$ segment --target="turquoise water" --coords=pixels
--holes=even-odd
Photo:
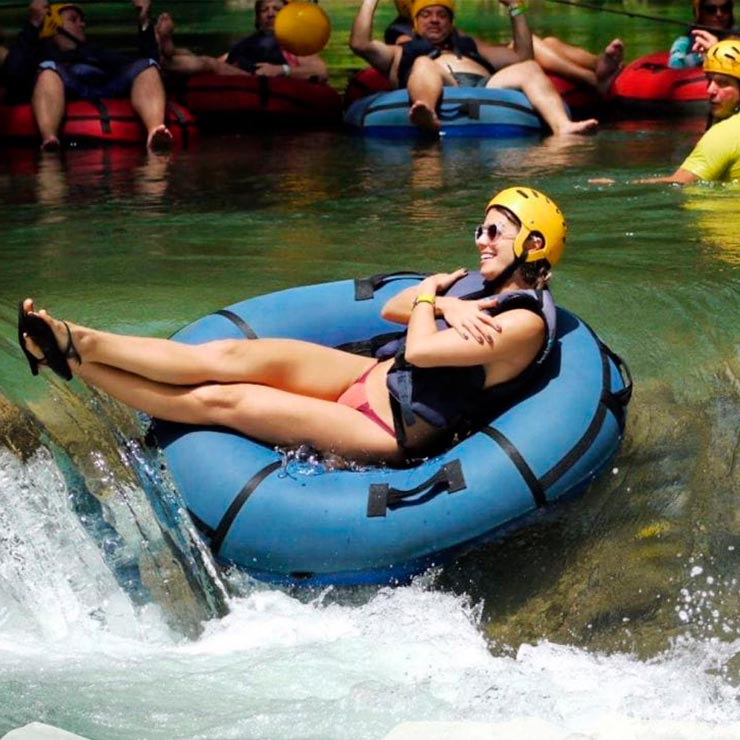
[[[92,738],[379,738],[405,720],[549,721],[565,736],[647,724],[647,737],[658,738],[660,722],[703,722],[726,738],[740,718],[737,566],[740,547],[738,428],[740,389],[737,319],[740,309],[740,190],[735,186],[639,187],[628,180],[673,170],[687,153],[703,122],[608,124],[585,140],[444,141],[425,145],[364,140],[339,131],[204,138],[168,160],[150,159],[136,148],[78,149],[43,158],[31,149],[2,149],[0,160],[0,661],[0,733],[38,718]],[[558,301],[584,318],[630,364],[636,383],[625,444],[612,469],[583,498],[558,509],[509,541],[490,544],[406,588],[290,593],[217,572],[182,512],[155,454],[142,443],[140,421],[108,401],[49,376],[32,379],[15,342],[16,301],[29,294],[58,315],[113,330],[165,336],[200,315],[249,296],[290,286],[400,269],[441,270],[474,263],[472,232],[492,191],[519,181],[543,189],[560,203],[570,223],[567,252],[552,285]],[[546,3],[532,11],[546,31],[557,30],[596,45],[619,33],[633,50],[665,48],[675,29],[582,11],[561,12]],[[466,26],[487,24],[480,4],[461,3]],[[218,40],[232,11],[216,15],[203,46]],[[339,47],[336,30],[331,51],[340,69],[357,63]],[[680,8],[649,5],[638,11],[680,17]],[[347,29],[352,4],[338,6],[336,27]],[[211,5],[182,6],[187,25]],[[615,177],[612,188],[589,185],[593,176]]]

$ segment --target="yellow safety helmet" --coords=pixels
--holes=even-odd
[[[564,250],[567,228],[564,216],[556,204],[542,193],[529,187],[518,186],[508,188],[500,192],[489,201],[485,209],[486,214],[493,206],[505,208],[515,215],[523,225],[514,241],[514,251],[516,258],[528,262],[535,262],[545,258],[552,267],[560,260]],[[544,238],[544,246],[539,249],[526,251],[523,244],[531,233],[537,233]]]
[[[283,49],[297,56],[309,56],[317,53],[325,47],[331,35],[331,26],[328,16],[316,3],[297,0],[284,6],[278,13],[275,19],[274,33],[276,38]]]
[[[715,73],[730,76],[740,80],[740,39],[730,39],[732,38],[719,41],[707,50],[703,64],[703,69],[705,73]]]
[[[417,30],[417,24],[416,20],[419,13],[426,8],[433,6],[441,6],[447,9],[452,17],[454,18],[455,12],[455,7],[454,0],[413,0],[411,11],[411,16],[413,19],[414,25],[414,29]]]
[[[61,12],[67,9],[76,9],[84,20],[84,12],[79,5],[72,3],[55,3],[48,6],[48,10],[43,23],[39,32],[39,38],[43,39],[53,37],[62,26],[63,22],[61,16]]]
[[[397,11],[399,16],[406,19],[412,19],[412,12],[413,0],[394,0]]]

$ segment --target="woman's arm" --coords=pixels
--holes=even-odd
[[[661,176],[630,181],[633,184],[658,184],[662,183],[669,184],[679,184],[684,185],[696,182],[699,178],[691,172],[680,167],[673,174],[666,176]]]
[[[400,55],[400,47],[393,45],[389,45],[377,40],[373,40],[372,35],[373,20],[378,0],[363,0],[353,23],[350,35],[349,46],[354,53],[364,59],[382,74],[389,75],[391,68],[396,60]]]
[[[258,76],[275,77],[282,76],[305,80],[314,79],[320,82],[326,82],[328,78],[328,71],[325,63],[318,55],[304,56],[299,57],[283,52],[288,62],[287,64],[277,64],[262,62],[256,64],[254,74]]]
[[[510,310],[496,318],[502,331],[495,344],[486,342],[482,343],[466,341],[455,329],[438,329],[435,320],[435,303],[431,301],[437,290],[447,288],[440,279],[446,276],[432,276],[419,284],[416,305],[412,310],[407,333],[405,356],[408,361],[418,367],[456,366],[457,367],[483,365],[486,369],[487,384],[502,382],[516,376],[531,363],[541,349],[545,334],[545,326],[542,318],[525,309]]]
[[[485,310],[495,307],[497,301],[496,297],[473,300],[466,300],[444,295],[435,298],[435,317],[444,319],[449,326],[457,331],[464,340],[471,338],[478,342],[493,342],[495,333],[499,333],[501,330],[497,320]],[[408,325],[415,299],[419,293],[419,286],[414,285],[408,288],[388,300],[381,310],[381,317],[391,322]],[[449,275],[450,285],[466,275],[468,270],[461,268]]]

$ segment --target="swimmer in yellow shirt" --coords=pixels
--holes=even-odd
[[[656,183],[674,183],[684,185],[700,181],[727,181],[740,180],[740,38],[720,40],[708,49],[703,65],[708,81],[707,87],[710,110],[710,127],[704,134],[689,155],[672,175],[641,179],[632,182],[639,184]],[[605,178],[594,178],[588,181],[592,184],[612,184],[614,180]]]

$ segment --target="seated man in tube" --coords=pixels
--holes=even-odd
[[[509,9],[514,40],[512,47],[486,44],[459,33],[454,26],[454,0],[415,0],[412,7],[414,37],[402,45],[385,43],[372,38],[373,19],[378,0],[363,0],[353,24],[350,39],[351,49],[389,79],[393,88],[408,88],[410,103],[409,117],[412,123],[433,135],[439,132],[440,124],[436,109],[441,99],[443,86],[475,86],[521,90],[556,135],[592,133],[599,123],[594,119],[572,121],[560,96],[534,58],[532,38],[520,0],[498,0]]]

